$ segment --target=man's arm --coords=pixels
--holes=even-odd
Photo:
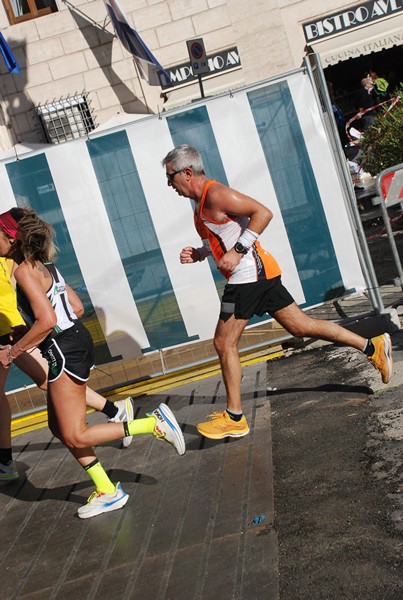
[[[237,191],[222,184],[215,184],[209,188],[204,206],[204,212],[206,216],[217,222],[221,222],[232,216],[244,216],[249,218],[248,229],[260,235],[271,221],[273,214],[270,209],[251,197]]]
[[[249,240],[247,247],[248,249],[264,230],[272,219],[273,213],[266,207],[254,199],[222,184],[219,184],[210,186],[203,211],[206,217],[218,222],[223,222],[231,216],[241,216],[249,218],[249,221],[247,229],[240,239],[241,243],[245,246],[245,239]],[[237,252],[233,248],[224,254],[217,264],[218,267],[227,271],[232,272],[239,263],[243,255]]]
[[[197,262],[200,260],[200,256],[198,250],[195,248],[189,246],[184,248],[183,248],[181,252],[180,253],[180,262],[183,264],[189,264]]]

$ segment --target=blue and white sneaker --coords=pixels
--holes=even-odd
[[[117,422],[132,421],[134,418],[134,410],[132,400],[131,396],[115,402],[115,406],[118,408],[118,412],[115,417],[109,420],[109,422]],[[127,448],[132,442],[134,436],[125,436],[122,441],[123,447]]]
[[[17,470],[15,461],[12,461],[6,465],[0,463],[0,481],[8,481],[13,480],[19,477],[19,474]]]
[[[88,499],[86,504],[78,509],[77,514],[82,519],[90,518],[106,512],[113,511],[122,508],[128,500],[129,496],[126,492],[124,492],[119,482],[115,488],[115,492],[112,494],[100,493],[96,491],[93,492]]]
[[[155,426],[154,435],[158,439],[165,441],[174,446],[179,455],[184,455],[186,450],[184,437],[179,425],[174,415],[167,405],[163,403],[161,403],[158,408],[150,413],[147,413],[147,416],[154,416],[156,420]]]

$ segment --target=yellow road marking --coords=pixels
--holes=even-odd
[[[133,397],[144,395],[150,395],[193,382],[202,380],[220,373],[220,368],[217,361],[201,367],[194,367],[186,369],[174,374],[163,375],[134,385],[118,387],[104,396],[120,394],[130,395]],[[33,431],[47,426],[47,410],[42,410],[25,416],[16,418],[12,420],[11,433],[13,437],[19,435]],[[255,357],[251,354],[241,357],[241,365],[246,366],[257,363],[274,359],[285,355],[283,351],[270,353]],[[93,412],[93,409],[89,409],[88,412]]]

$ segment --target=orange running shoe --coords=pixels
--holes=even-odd
[[[375,349],[374,353],[368,359],[381,374],[383,383],[388,383],[392,377],[393,371],[392,345],[390,336],[387,332],[371,339]]]
[[[235,421],[231,419],[226,410],[222,412],[215,412],[209,415],[208,415],[212,420],[197,424],[197,429],[201,435],[211,439],[222,439],[226,437],[243,437],[249,433],[249,428],[245,416],[242,416],[241,421]]]

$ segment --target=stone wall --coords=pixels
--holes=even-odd
[[[119,113],[142,114],[182,105],[201,96],[198,82],[168,92],[165,98],[160,98],[161,88],[150,86],[138,76],[132,57],[115,37],[103,0],[57,0],[59,12],[10,26],[2,4],[0,2],[0,27],[21,68],[21,74],[11,76],[0,60],[0,152],[19,142],[37,143],[45,141],[35,107],[43,103],[85,91],[89,93],[97,124],[101,125]],[[227,48],[238,47],[242,68],[203,79],[206,96],[265,79],[271,76],[300,66],[304,55],[304,41],[301,22],[323,12],[323,3],[319,0],[288,1],[284,0],[191,0],[120,0],[123,11],[161,64],[168,67],[182,63],[189,59],[185,40],[202,37],[208,54]],[[332,9],[350,4],[336,0],[332,4]]]

